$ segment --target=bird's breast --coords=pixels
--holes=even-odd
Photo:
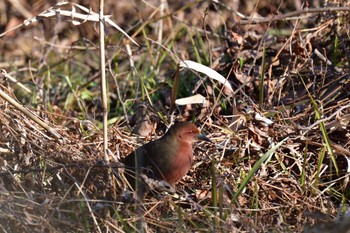
[[[165,175],[165,178],[167,182],[173,185],[174,185],[184,176],[185,176],[190,168],[193,161],[192,148],[191,144],[183,144],[176,153],[173,157],[172,162],[170,173]]]

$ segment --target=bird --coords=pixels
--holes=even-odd
[[[152,141],[138,148],[123,159],[125,167],[125,176],[132,189],[134,190],[134,199],[142,201],[149,191],[150,191],[155,187],[151,187],[150,180],[158,182],[158,186],[163,185],[165,189],[175,190],[173,188],[178,181],[184,176],[186,175],[190,168],[193,161],[193,157],[192,144],[197,141],[200,140],[210,141],[210,139],[203,134],[201,134],[199,129],[192,123],[188,122],[179,122],[171,126],[167,132],[160,139]]]

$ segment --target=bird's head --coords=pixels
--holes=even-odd
[[[189,122],[180,122],[182,123],[177,123],[169,129],[169,134],[174,136],[175,135],[179,140],[191,143],[193,143],[199,140],[203,140],[211,142],[209,141],[211,140],[204,135],[205,134],[200,134],[200,130],[193,124]]]

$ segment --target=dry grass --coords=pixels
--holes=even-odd
[[[21,27],[0,37],[0,68],[4,69],[0,77],[0,229],[4,232],[126,232],[143,230],[151,232],[204,232],[208,231],[231,232],[343,232],[349,232],[349,183],[350,131],[349,20],[350,4],[333,2],[324,9],[312,10],[297,10],[297,1],[284,1],[281,5],[274,1],[251,3],[224,1],[219,5],[204,1],[160,5],[160,1],[138,1],[106,1],[106,13],[141,46],[136,46],[122,38],[122,34],[111,28],[106,39],[106,68],[108,81],[109,117],[109,146],[110,164],[103,161],[102,109],[100,100],[98,30],[90,21],[76,27],[63,18],[43,17],[39,23]],[[177,186],[175,195],[157,194],[148,196],[142,205],[126,203],[127,189],[118,158],[125,156],[139,145],[163,134],[166,128],[164,124],[174,119],[196,122],[214,143],[197,143],[195,150],[195,162],[190,172]],[[181,59],[192,60],[212,68],[228,79],[234,90],[233,95],[220,84],[200,74],[185,70],[180,70],[177,99],[199,93],[207,99],[206,105],[177,106],[173,115],[169,113],[174,82],[172,77]],[[46,10],[51,6],[44,1],[30,1],[20,7],[8,1],[0,4],[0,30],[12,28],[14,24]],[[41,125],[18,107],[11,105],[7,97],[20,103],[46,125]],[[259,13],[263,18],[244,17],[234,12],[236,7],[241,14]],[[92,9],[98,13],[97,5],[91,5]],[[85,1],[78,3],[89,7]]]

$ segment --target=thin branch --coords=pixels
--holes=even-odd
[[[54,172],[61,169],[73,168],[80,169],[95,169],[99,168],[112,169],[125,168],[124,164],[118,162],[111,164],[99,163],[98,161],[97,163],[92,165],[86,164],[86,162],[79,162],[81,163],[64,164],[51,167],[46,166],[45,168],[27,168],[19,170],[13,170],[9,171],[9,169],[0,171],[0,176],[3,176],[9,174],[26,174],[31,173],[50,172]]]
[[[59,143],[63,143],[63,139],[62,136],[44,122],[41,120],[35,115],[27,109],[0,89],[0,97],[2,98],[13,106],[28,117],[35,122],[45,129],[48,133],[56,139]]]
[[[294,11],[283,14],[277,15],[275,15],[271,17],[267,17],[255,18],[249,19],[248,17],[244,17],[244,19],[239,22],[239,24],[244,25],[251,24],[270,23],[274,21],[291,20],[296,18],[294,17],[301,17],[301,15],[309,14],[322,13],[329,12],[350,11],[350,7],[327,7],[323,8],[311,8],[299,10]]]
[[[104,38],[105,40],[104,28],[105,30],[104,23],[104,15],[103,11],[104,5],[104,0],[100,0],[100,10],[99,14],[100,18],[99,24],[100,40],[100,61],[101,83],[101,94],[103,113],[103,148],[104,160],[107,164],[109,162],[108,151],[108,130],[107,132],[108,127],[107,123],[108,119],[108,110],[107,97],[107,93],[106,84],[107,86],[106,78],[105,65],[106,67],[105,60],[105,43]]]

